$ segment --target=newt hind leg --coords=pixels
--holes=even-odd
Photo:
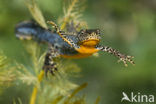
[[[49,72],[53,75],[55,74],[55,71],[59,70],[57,68],[57,64],[54,59],[57,58],[58,58],[59,55],[57,51],[52,47],[50,47],[45,57],[45,59],[43,69],[45,72],[46,77]]]

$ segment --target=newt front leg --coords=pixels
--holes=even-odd
[[[114,55],[115,56],[119,58],[119,61],[118,62],[122,61],[123,62],[125,66],[129,66],[127,65],[127,61],[134,65],[135,64],[133,60],[131,59],[135,57],[131,56],[130,56],[120,53],[119,51],[107,46],[101,46],[96,48],[99,49],[99,50],[107,52]]]

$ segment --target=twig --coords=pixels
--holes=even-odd
[[[36,85],[33,89],[30,100],[30,104],[35,104],[36,99],[38,90],[38,87]],[[44,76],[44,70],[41,70],[38,76],[38,78],[39,84],[41,82]]]

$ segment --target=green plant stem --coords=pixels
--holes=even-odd
[[[30,104],[35,104],[36,99],[38,90],[38,87],[36,85],[33,89],[30,100]],[[39,84],[41,82],[44,76],[44,70],[40,71],[40,72],[38,76],[38,78]]]

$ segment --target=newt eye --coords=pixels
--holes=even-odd
[[[82,36],[84,33],[84,31],[82,31],[81,34]]]
[[[98,28],[97,30],[97,34],[100,34],[100,30]]]
[[[79,34],[83,35],[85,32],[85,30],[81,30]]]

